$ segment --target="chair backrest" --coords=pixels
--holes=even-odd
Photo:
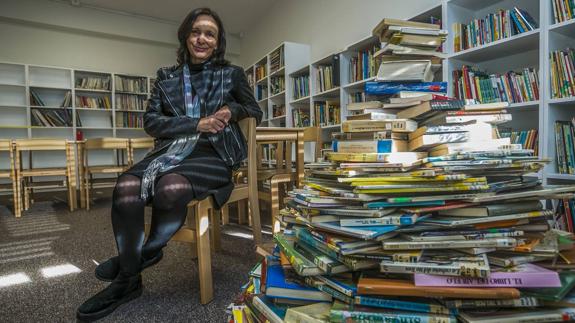
[[[127,138],[119,138],[105,137],[103,138],[92,138],[85,140],[84,145],[84,149],[128,149],[130,140]]]
[[[0,151],[10,151],[12,148],[12,141],[10,140],[0,140]]]
[[[276,169],[284,171],[288,170],[292,171],[293,167],[292,148],[295,144],[296,149],[295,162],[295,172],[297,173],[296,184],[299,188],[302,183],[304,174],[303,171],[304,144],[304,132],[303,128],[290,128],[268,127],[257,128],[257,144],[259,145],[272,144],[277,146],[275,154],[276,162]]]
[[[154,147],[154,139],[150,137],[147,137],[143,138],[130,138],[130,147],[133,149],[150,149]]]
[[[247,141],[248,148],[247,161],[247,168],[248,185],[252,185],[253,180],[253,185],[257,185],[257,172],[256,153],[256,120],[253,118],[246,118],[239,121],[238,123],[243,134]]]
[[[15,145],[16,152],[23,151],[38,151],[63,150],[67,150],[68,145],[69,141],[65,139],[18,139],[14,141]]]
[[[321,157],[321,149],[323,148],[322,131],[320,127],[316,126],[311,126],[313,127],[308,127],[304,128],[304,142],[310,142],[315,143],[314,156],[313,162],[314,160],[314,162],[319,158],[317,157]]]

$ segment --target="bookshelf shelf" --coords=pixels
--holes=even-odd
[[[282,67],[275,71],[270,73],[268,77],[281,76],[285,75],[285,66]]]
[[[295,77],[305,75],[309,75],[309,65],[305,66],[304,66],[289,74],[290,77]]]
[[[269,99],[274,100],[285,96],[285,91],[286,90],[282,91],[269,97]]]
[[[73,129],[73,127],[60,127],[40,126],[30,126],[31,129],[48,129],[52,130],[65,129]]]
[[[30,106],[30,108],[35,109],[73,109],[73,107],[66,107],[50,106]]]
[[[86,111],[103,112],[112,112],[112,109],[96,108],[78,107],[74,108],[77,110]]]
[[[148,93],[135,92],[123,91],[115,91],[116,94],[120,94],[135,95],[148,95]]]
[[[37,89],[57,90],[68,91],[72,90],[71,89],[70,87],[60,87],[56,86],[40,85],[30,85],[30,88]]]
[[[268,121],[274,121],[281,120],[286,118],[286,115],[284,115],[275,117],[269,119]]]
[[[575,97],[565,97],[567,98],[563,98],[549,99],[548,102],[549,104],[564,105],[570,105],[575,104]]]
[[[20,87],[25,88],[26,86],[26,85],[11,83],[0,83],[0,86],[18,87]]]
[[[144,128],[134,127],[116,127],[117,130],[144,130]]]
[[[263,84],[267,82],[268,76],[266,76],[256,81],[256,84],[259,85]]]
[[[0,108],[13,108],[20,109],[28,107],[25,105],[20,105],[14,104],[16,105],[10,105],[0,104]]]
[[[562,34],[569,37],[573,37],[575,34],[575,19],[571,19],[560,23],[554,24],[549,26],[549,32],[552,32]]]
[[[314,98],[330,98],[339,97],[340,86],[327,90],[313,95]]]
[[[86,92],[103,93],[110,93],[113,91],[109,90],[91,89],[80,88],[76,88],[75,91],[78,92]]]
[[[526,32],[503,39],[498,40],[484,45],[471,48],[462,51],[456,52],[448,56],[449,59],[455,59],[475,63],[487,61],[501,57],[503,55],[511,55],[538,49],[539,47],[539,37],[540,29],[536,29],[531,31]]]
[[[310,96],[306,96],[297,99],[290,102],[290,104],[305,104],[305,103],[309,104],[310,98]]]
[[[93,127],[88,126],[84,127],[76,127],[77,129],[90,130],[113,130],[113,128],[111,127]]]
[[[261,103],[259,104],[263,103],[267,103],[268,98],[266,97],[267,98],[262,98],[262,99],[257,101],[257,103]]]
[[[365,83],[371,81],[375,80],[375,77],[371,77],[366,79],[361,80],[351,83],[341,86],[345,89],[358,89],[363,88]]]
[[[114,111],[118,112],[122,112],[137,113],[144,113],[147,111],[143,110],[137,110],[121,109],[117,109]]]
[[[539,106],[540,102],[539,100],[535,101],[532,101],[516,103],[509,104],[508,110],[509,109],[514,112],[518,110],[537,110]]]
[[[341,127],[341,124],[334,124],[336,125],[331,125],[321,126],[321,129],[324,130],[332,129],[336,129]]]
[[[575,175],[571,174],[570,174],[551,173],[547,174],[547,178],[551,179],[560,180],[566,180],[575,181]]]

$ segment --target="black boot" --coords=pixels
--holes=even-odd
[[[77,309],[77,319],[86,322],[91,322],[104,317],[111,313],[119,306],[141,296],[143,289],[141,275],[127,276],[120,274],[109,286],[86,301]]]
[[[95,275],[99,280],[109,282],[113,281],[117,276],[120,270],[119,265],[119,259],[117,255],[100,264],[96,267],[95,271]],[[148,259],[144,259],[142,263],[142,270],[156,264],[162,259],[163,255],[163,251],[161,250],[152,258]]]

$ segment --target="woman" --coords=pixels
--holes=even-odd
[[[178,29],[179,43],[177,67],[159,69],[144,120],[146,133],[155,138],[155,148],[140,162],[119,177],[113,193],[112,210],[112,224],[119,254],[96,267],[96,275],[98,279],[112,282],[109,286],[88,300],[78,308],[77,318],[87,321],[96,320],[112,312],[120,305],[140,296],[142,292],[141,271],[162,259],[162,249],[185,221],[187,204],[193,199],[202,199],[212,194],[218,208],[228,200],[233,188],[231,180],[232,172],[247,155],[247,146],[237,122],[248,117],[255,117],[260,124],[262,115],[242,68],[230,65],[224,58],[226,44],[224,28],[218,15],[207,7],[191,11]],[[144,209],[147,203],[151,203],[153,209],[151,231],[144,245]]]

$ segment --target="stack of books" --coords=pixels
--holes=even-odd
[[[435,71],[439,70],[441,66],[441,60],[446,56],[437,51],[445,40],[447,35],[447,31],[440,29],[439,25],[417,22],[386,18],[381,21],[373,30],[373,35],[378,36],[381,43],[381,49],[373,55],[381,61],[376,78],[377,81],[414,81],[429,82],[433,80]]]

